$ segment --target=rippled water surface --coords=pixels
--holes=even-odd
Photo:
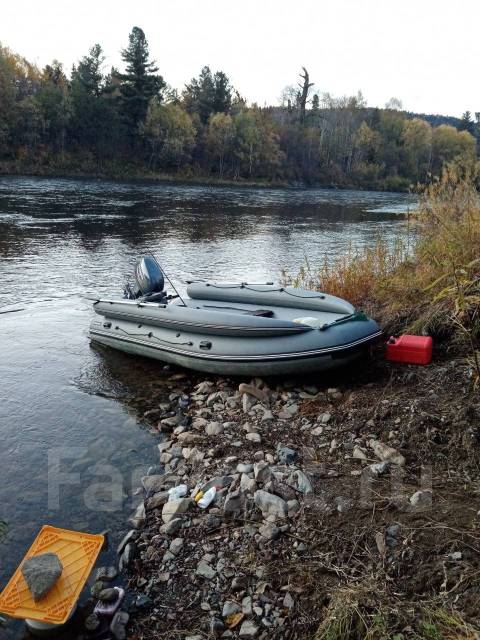
[[[358,245],[372,242],[378,231],[391,239],[403,230],[403,213],[415,204],[408,195],[353,191],[221,188],[120,183],[101,181],[19,178],[0,178],[0,312],[20,308],[16,313],[0,313],[0,588],[4,588],[6,581],[43,523],[94,532],[109,528],[115,533],[125,528],[125,518],[131,507],[132,486],[155,460],[154,439],[127,410],[121,399],[158,367],[135,358],[90,348],[86,333],[92,312],[87,296],[119,292],[132,271],[136,257],[153,250],[181,290],[187,278],[241,279],[260,282],[277,279],[283,268],[295,271],[306,255],[312,263],[342,251],[352,242]],[[102,473],[106,468],[118,474],[121,490],[112,512],[111,497],[88,509],[92,483],[105,482]],[[0,637],[23,638],[24,626],[16,622],[0,630]],[[57,507],[53,475],[56,468],[64,474]]]

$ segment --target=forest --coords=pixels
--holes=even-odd
[[[116,177],[169,177],[181,180],[228,181],[359,187],[402,190],[439,174],[445,162],[477,162],[477,141],[480,137],[480,113],[465,112],[461,119],[405,112],[400,102],[394,98],[383,108],[368,107],[361,93],[354,96],[336,97],[316,91],[306,68],[300,70],[298,81],[283,89],[278,105],[263,107],[247,101],[233,86],[225,72],[212,70],[207,66],[180,91],[168,85],[150,55],[147,39],[142,29],[134,26],[121,53],[124,69],[105,70],[105,55],[98,43],[68,73],[57,59],[42,69],[0,44],[0,173],[35,173],[47,175],[100,175]]]

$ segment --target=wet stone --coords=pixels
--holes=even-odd
[[[108,603],[116,601],[118,597],[118,591],[114,588],[106,588],[108,589],[103,589],[98,595],[99,600],[103,602]]]
[[[102,581],[96,581],[92,586],[90,590],[91,595],[95,598],[98,598],[100,593],[104,588],[104,585]]]
[[[100,619],[98,615],[94,613],[93,613],[86,617],[86,618],[84,622],[84,626],[87,631],[91,632],[96,631],[99,627],[101,623]]]
[[[110,630],[116,640],[126,640],[127,636],[126,631],[126,627],[128,623],[129,619],[129,614],[123,611],[118,611],[113,618],[110,626]]]

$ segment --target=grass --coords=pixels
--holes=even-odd
[[[419,606],[415,603],[402,604],[413,615],[414,623],[410,614],[409,625],[402,618],[402,614],[397,602],[384,603],[380,605],[372,606],[368,588],[360,587],[350,588],[346,587],[338,590],[333,596],[326,610],[323,620],[312,640],[476,640],[480,639],[479,630],[466,622],[458,612],[446,608],[438,607]]]
[[[467,347],[474,380],[478,383],[480,378],[480,199],[476,186],[477,176],[474,170],[450,166],[444,170],[442,175],[421,191],[418,209],[413,216],[415,243],[411,252],[406,241],[397,240],[391,247],[380,235],[371,246],[360,249],[352,247],[343,255],[319,265],[313,265],[306,260],[295,277],[284,272],[283,279],[286,284],[323,291],[349,300],[397,330],[430,335],[437,339],[460,343]]]

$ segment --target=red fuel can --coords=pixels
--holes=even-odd
[[[387,360],[412,364],[420,364],[425,365],[430,363],[432,358],[433,341],[431,337],[427,336],[418,336],[405,334],[399,337],[390,337],[387,343],[386,356]]]

